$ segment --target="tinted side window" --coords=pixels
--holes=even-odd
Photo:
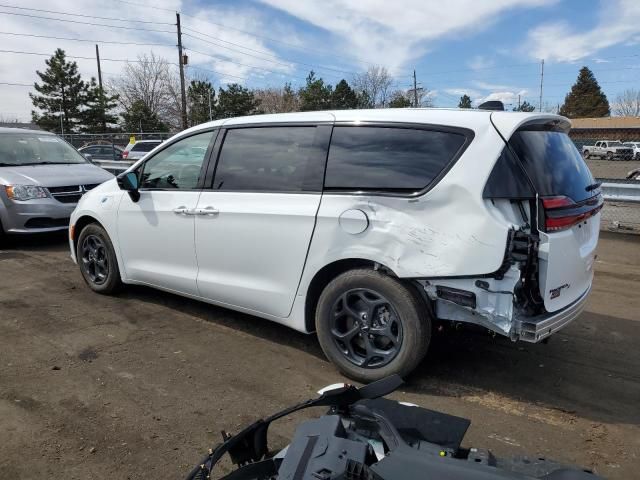
[[[326,170],[325,189],[396,191],[412,192],[421,190],[428,186],[452,160],[464,144],[467,137],[460,133],[404,128],[376,127],[334,127]]]
[[[231,129],[227,131],[217,164],[213,188],[217,190],[282,192],[315,191],[321,190],[324,158],[326,154],[326,145],[316,145],[318,127],[313,127],[271,127]]]
[[[161,143],[157,143],[153,142],[151,143],[138,143],[134,144],[131,150],[133,151],[140,152],[148,152],[150,151],[158,145]]]
[[[140,183],[141,188],[154,189],[193,189],[197,187],[198,181],[209,144],[215,132],[206,132],[182,139],[164,149],[153,156],[144,164]]]

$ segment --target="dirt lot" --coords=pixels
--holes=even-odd
[[[599,178],[624,179],[630,171],[635,169],[640,168],[640,161],[635,160],[631,161],[621,161],[617,160],[611,161],[592,157],[586,161],[586,162],[594,177]]]
[[[64,237],[25,240],[0,252],[0,478],[68,479],[181,478],[208,447],[218,441],[220,429],[235,431],[243,424],[310,396],[318,387],[341,380],[324,358],[314,337],[302,335],[268,322],[144,288],[130,288],[117,298],[95,295],[86,288],[68,257]],[[637,478],[640,465],[640,237],[605,233],[600,245],[595,288],[586,314],[546,344],[515,344],[480,333],[454,332],[438,335],[427,358],[397,398],[473,420],[465,444],[488,447],[500,455],[529,453],[589,467],[611,479]],[[273,427],[275,442],[281,444],[295,422],[291,421]]]

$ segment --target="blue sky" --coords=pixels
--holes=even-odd
[[[0,82],[31,84],[35,79],[35,69],[44,69],[44,58],[59,46],[76,59],[84,76],[96,76],[94,42],[99,41],[106,79],[117,77],[127,61],[151,51],[173,63],[178,60],[175,45],[175,10],[182,11],[183,41],[190,59],[187,75],[210,78],[216,86],[236,81],[251,87],[281,86],[286,80],[299,87],[311,68],[332,85],[373,65],[385,66],[394,77],[394,89],[410,88],[414,67],[421,87],[428,89],[434,106],[455,107],[461,94],[468,93],[476,103],[488,99],[499,99],[511,105],[523,100],[539,105],[540,59],[545,58],[543,101],[545,109],[554,109],[564,98],[582,65],[590,66],[612,103],[620,92],[640,85],[640,0],[451,0],[445,1],[419,0],[333,0],[314,1],[292,0],[154,0],[115,0],[107,2],[92,0],[25,0],[6,4],[21,8],[0,7],[2,22],[0,37],[4,50],[37,53],[41,55],[0,52]],[[0,85],[0,117],[26,119],[29,115],[28,87]],[[50,12],[63,12],[106,17],[106,21]],[[85,40],[78,41],[33,37],[24,35],[54,36]],[[49,16],[45,19],[10,14]],[[47,14],[26,8],[51,10]]]

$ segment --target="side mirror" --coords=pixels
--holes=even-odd
[[[88,160],[91,163],[93,163],[93,158],[91,154],[87,153],[83,153],[83,155],[87,161]]]
[[[130,197],[133,202],[137,202],[140,197],[138,181],[138,175],[134,172],[127,172],[122,174],[118,175],[117,180],[119,188],[125,191],[127,191]]]

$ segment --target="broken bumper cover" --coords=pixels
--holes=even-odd
[[[566,326],[578,317],[585,308],[591,289],[591,286],[586,292],[573,303],[558,312],[542,314],[534,317],[528,317],[519,319],[518,337],[521,340],[534,343],[538,342],[548,337]]]

